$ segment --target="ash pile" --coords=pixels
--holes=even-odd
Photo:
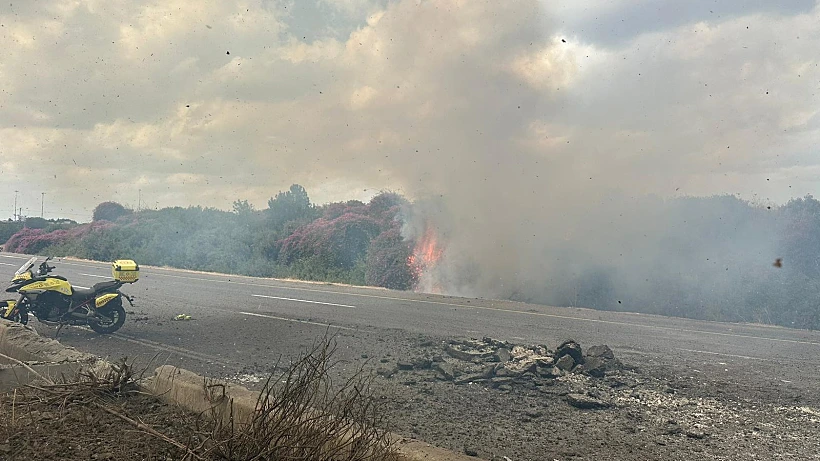
[[[470,384],[480,384],[506,391],[516,387],[531,389],[553,384],[555,380],[567,375],[586,375],[593,378],[603,378],[608,373],[623,368],[611,349],[605,345],[591,346],[584,351],[579,343],[573,340],[566,340],[553,350],[541,345],[523,346],[488,338],[478,340],[452,340],[444,343],[437,353],[423,353],[409,360],[398,361],[394,367],[378,369],[378,374],[387,377],[409,372],[425,374],[429,378],[451,382],[457,385]]]

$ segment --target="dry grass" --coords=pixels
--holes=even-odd
[[[370,378],[359,370],[353,377],[335,386],[328,373],[334,365],[332,359],[335,348],[335,341],[324,338],[277,377],[269,377],[256,403],[256,410],[249,422],[240,423],[212,412],[208,421],[212,426],[207,439],[196,451],[203,449],[207,452],[217,454],[219,459],[234,460],[376,461],[391,461],[397,459],[387,432],[383,430],[386,420],[370,390]],[[218,388],[212,387],[208,390],[216,401],[220,398]]]

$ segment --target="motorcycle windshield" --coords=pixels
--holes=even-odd
[[[19,275],[24,273],[33,267],[37,260],[37,256],[35,256],[31,258],[18,269],[15,273],[15,275]]]

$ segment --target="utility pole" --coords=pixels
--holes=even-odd
[[[43,218],[44,214],[44,198],[45,192],[41,192],[41,216],[39,217]]]
[[[15,189],[14,209],[13,211],[14,217],[14,221],[16,221],[18,220],[17,209],[17,198],[19,191]]]

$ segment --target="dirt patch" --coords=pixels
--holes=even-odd
[[[0,397],[0,458],[10,460],[135,460],[180,460],[184,453],[179,449],[150,435],[99,407],[87,404],[85,400],[55,400],[50,394],[34,389],[28,388]],[[173,439],[186,443],[196,437],[195,432],[197,417],[161,402],[152,397],[138,394],[130,394],[119,397],[110,397],[100,401],[108,407],[135,420],[139,421]]]

